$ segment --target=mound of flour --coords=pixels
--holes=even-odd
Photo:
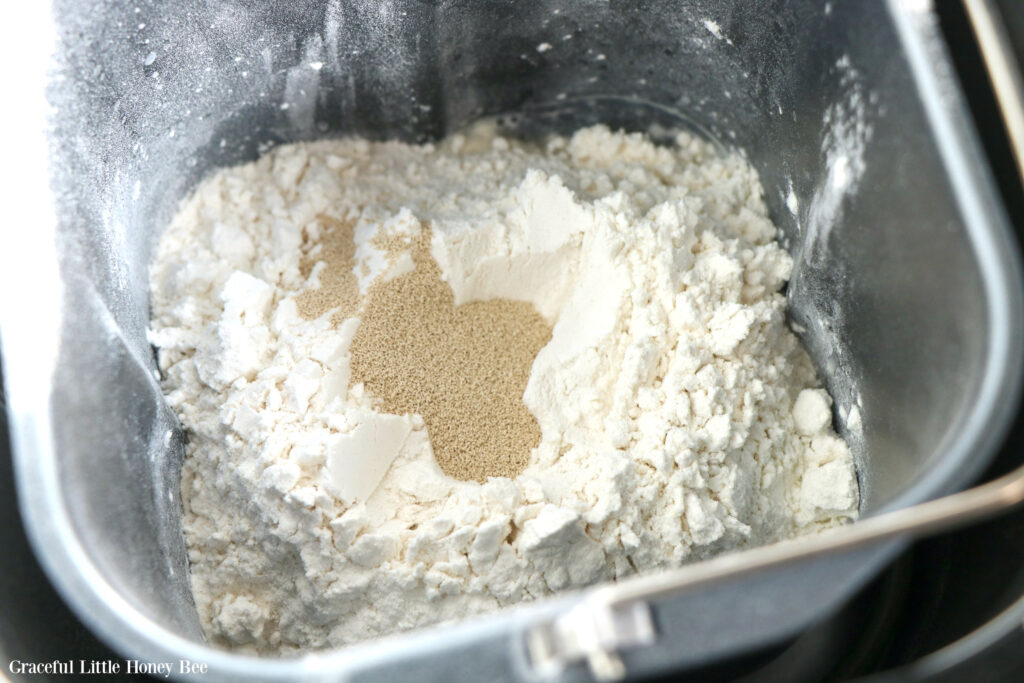
[[[338,645],[481,612],[590,583],[699,559],[843,523],[857,516],[858,489],[850,451],[831,429],[831,399],[819,386],[809,358],[785,324],[782,288],[792,260],[774,241],[756,173],[738,156],[723,156],[704,141],[680,134],[674,148],[656,146],[644,137],[591,127],[538,148],[503,139],[484,126],[432,147],[347,139],[281,146],[255,162],[215,173],[186,200],[162,239],[152,270],[152,343],[158,348],[166,395],[190,435],[181,483],[193,589],[201,620],[212,642],[255,652],[284,652]],[[356,306],[310,319],[301,315],[296,301],[325,283],[327,265],[317,263],[325,222],[352,226],[352,271],[329,276],[363,293],[414,268],[411,256],[386,252],[383,241],[424,239],[457,305],[500,298],[530,303],[552,329],[533,362],[522,400],[540,428],[539,443],[516,476],[465,482],[446,475],[435,460],[422,416],[385,414],[363,384],[351,381],[349,347],[360,323]]]

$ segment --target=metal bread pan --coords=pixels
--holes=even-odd
[[[126,657],[164,663],[185,659],[209,665],[203,680],[475,680],[483,670],[493,679],[581,678],[596,675],[638,675],[696,664],[779,641],[821,618],[872,576],[900,546],[887,514],[965,487],[986,463],[1014,409],[1021,368],[1021,288],[1017,256],[928,2],[786,0],[611,2],[299,1],[185,0],[173,3],[86,3],[61,0],[40,40],[55,47],[48,85],[50,177],[39,181],[40,216],[17,260],[41,283],[29,305],[4,307],[3,348],[19,496],[33,546],[55,584],[83,620]],[[761,176],[770,210],[797,265],[787,291],[792,317],[836,402],[836,423],[856,451],[864,521],[836,533],[855,539],[771,561],[726,560],[756,572],[707,564],[734,580],[678,594],[671,573],[652,584],[622,582],[616,610],[586,612],[609,587],[547,600],[460,623],[295,658],[263,660],[214,649],[203,640],[189,588],[178,485],[183,440],[178,423],[162,398],[147,329],[147,268],[156,242],[182,197],[215,168],[251,160],[270,145],[342,134],[416,141],[438,138],[482,116],[513,112],[505,121],[517,135],[539,135],[595,122],[656,133],[683,125],[744,152]],[[572,609],[609,620],[573,630]]]

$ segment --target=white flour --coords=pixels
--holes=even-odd
[[[501,139],[482,127],[435,147],[343,140],[280,147],[253,164],[221,171],[200,185],[167,230],[152,270],[152,341],[158,348],[166,393],[191,436],[181,484],[194,593],[202,622],[212,641],[250,651],[283,652],[342,644],[493,609],[561,590],[775,540],[848,521],[857,515],[858,490],[849,449],[831,430],[830,398],[818,385],[809,359],[785,324],[782,288],[791,271],[791,258],[775,243],[756,175],[739,156],[721,157],[705,142],[681,134],[676,149],[656,147],[645,138],[593,127],[537,150]],[[297,315],[295,296],[315,284],[320,270],[303,279],[299,265],[321,215],[357,221],[357,274],[364,291],[376,277],[394,277],[412,264],[404,258],[391,265],[369,241],[380,230],[415,233],[429,222],[433,254],[459,303],[496,297],[529,301],[554,325],[552,339],[536,358],[524,399],[543,432],[527,469],[515,479],[493,478],[483,485],[447,478],[434,461],[422,419],[379,414],[360,385],[350,387],[347,352],[358,318],[333,327],[328,314],[309,322]]]

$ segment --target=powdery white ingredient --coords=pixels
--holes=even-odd
[[[718,23],[709,19],[704,19],[702,22],[703,25],[716,39],[721,40],[725,39]],[[729,41],[731,45],[731,41]]]
[[[810,360],[786,326],[781,288],[791,273],[791,258],[775,243],[756,174],[739,156],[721,157],[705,142],[682,133],[675,148],[656,147],[647,138],[591,127],[539,149],[503,139],[484,126],[433,147],[343,139],[280,147],[254,163],[222,171],[203,182],[184,204],[163,238],[152,271],[152,341],[158,348],[167,396],[191,435],[181,481],[193,588],[202,623],[212,641],[246,650],[277,653],[342,644],[480,612],[606,579],[686,562],[839,524],[857,516],[858,492],[850,451],[831,429],[831,399],[818,386]],[[304,243],[316,241],[320,215],[354,221],[359,286],[409,270],[410,260],[388,261],[371,243],[376,234],[432,229],[431,251],[459,303],[496,297],[530,301],[553,325],[552,341],[536,357],[524,398],[543,433],[522,475],[475,484],[445,477],[432,457],[428,436],[420,417],[381,415],[360,385],[349,386],[347,348],[360,321],[303,320],[294,297],[317,282],[319,268],[305,279],[298,268]]]
[[[831,227],[840,223],[847,201],[857,193],[866,165],[864,157],[873,129],[868,117],[868,104],[859,71],[853,66],[847,54],[836,60],[835,68],[841,75],[840,83],[845,94],[826,109],[822,123],[822,142],[821,151],[826,176],[819,179],[807,210],[806,220],[799,226],[805,233],[806,248],[802,251],[808,261],[820,260],[822,255],[828,253]]]

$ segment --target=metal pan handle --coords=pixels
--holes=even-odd
[[[701,563],[629,579],[593,590],[569,611],[532,627],[526,634],[526,647],[531,666],[539,676],[554,676],[575,662],[586,661],[596,679],[609,681],[624,678],[625,669],[619,652],[652,644],[657,636],[648,602],[723,583],[791,563],[855,549],[885,541],[914,538],[965,526],[1009,509],[1024,502],[1024,465],[993,481],[959,493],[879,515],[809,537],[804,537],[715,558]],[[990,0],[963,0],[984,59],[1009,136],[1020,175],[1024,180],[1024,86],[1005,33]]]
[[[526,645],[531,664],[539,675],[555,675],[574,662],[586,660],[598,680],[619,680],[626,673],[617,652],[653,644],[655,631],[648,602],[737,579],[794,562],[852,550],[884,541],[919,537],[968,525],[1007,510],[1024,502],[1024,465],[1012,472],[988,483],[931,501],[864,519],[850,525],[812,535],[723,556],[685,567],[628,579],[594,590],[568,612],[533,627],[526,635]]]

